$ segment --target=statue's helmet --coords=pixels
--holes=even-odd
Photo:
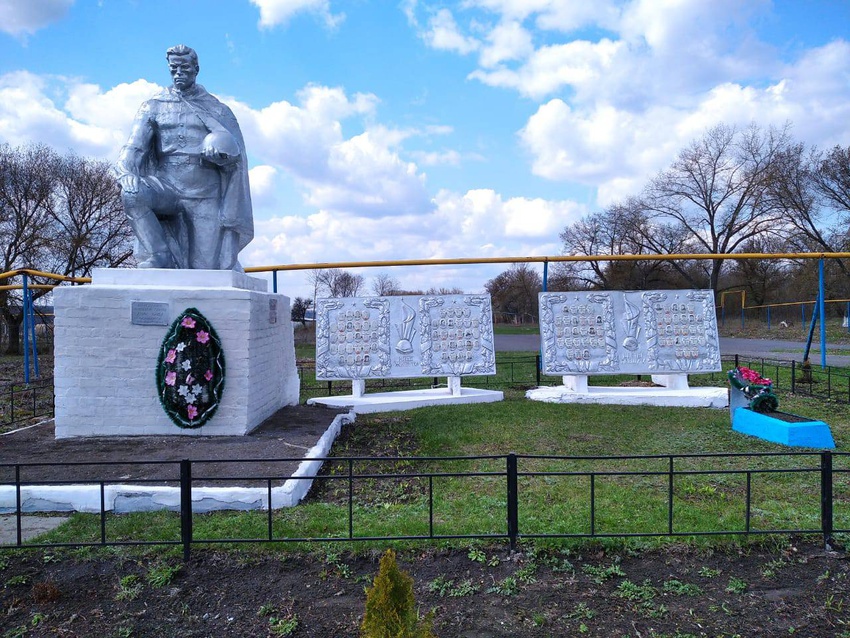
[[[221,165],[231,163],[241,155],[241,151],[237,142],[232,134],[222,129],[211,132],[204,138],[203,145],[203,150],[215,149],[215,154],[206,158],[215,163]]]

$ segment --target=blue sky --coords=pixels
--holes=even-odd
[[[426,0],[0,0],[0,144],[42,143],[114,161],[140,103],[169,81],[163,51],[180,42],[196,48],[200,58],[199,82],[233,107],[242,126],[249,152],[257,237],[241,254],[245,266],[335,261],[559,255],[558,232],[581,216],[635,193],[680,150],[714,124],[780,126],[789,121],[796,139],[819,147],[850,144],[850,4],[842,0],[628,0],[474,0],[433,2]],[[381,269],[408,289],[448,286],[476,293],[502,266]],[[280,275],[280,290],[295,297],[312,295],[305,273]],[[368,290],[377,270],[363,270]]]

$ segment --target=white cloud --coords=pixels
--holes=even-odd
[[[68,95],[64,107],[71,117],[82,122],[110,129],[129,132],[129,127],[140,105],[163,88],[156,84],[141,79],[130,83],[123,83],[104,92],[98,85],[69,80],[67,89]]]
[[[390,147],[379,128],[376,132],[367,131],[333,146],[329,151],[327,166],[329,170],[328,179],[312,186],[307,201],[312,206],[334,210],[356,211],[363,215],[380,217],[408,212],[419,213],[426,212],[430,206],[423,175],[419,173],[415,164],[403,161]]]
[[[479,41],[470,36],[463,35],[460,31],[451,12],[443,7],[429,21],[429,26],[427,31],[423,36],[426,42],[432,47],[439,50],[452,51],[462,54],[467,54],[477,50],[480,46]]]
[[[335,14],[331,12],[329,0],[249,0],[260,9],[260,16],[259,27],[264,28],[270,28],[288,23],[291,18],[299,13],[312,13],[322,19],[328,28],[335,28],[346,18],[343,13]]]
[[[519,133],[520,140],[531,153],[533,173],[555,181],[574,181],[598,187],[598,200],[602,205],[637,192],[657,172],[668,164],[679,150],[717,123],[745,126],[754,121],[763,126],[782,126],[789,121],[793,123],[795,136],[809,144],[824,146],[850,142],[850,87],[840,80],[850,64],[850,43],[836,42],[810,52],[797,62],[784,69],[783,77],[772,84],[761,88],[733,83],[722,83],[677,104],[655,104],[641,110],[630,110],[602,102],[588,106],[572,106],[563,100],[554,99],[542,104]]]
[[[613,0],[595,0],[591,2],[566,2],[562,0],[467,0],[467,5],[481,8],[496,14],[505,19],[523,21],[532,16],[536,17],[536,23],[539,28],[569,32],[594,24],[605,26],[615,22],[621,11]]]
[[[266,165],[260,165],[254,167],[249,170],[249,175],[252,203],[255,210],[264,208],[269,209],[273,208],[277,202],[275,190],[275,182],[278,175],[278,171],[275,167]]]
[[[552,201],[535,198],[514,197],[505,201],[500,194],[491,189],[474,189],[462,195],[443,190],[436,196],[437,216],[444,218],[447,225],[456,227],[468,247],[475,253],[489,246],[497,246],[519,241],[533,245],[553,239],[564,226],[580,218],[586,211],[581,205],[571,201]],[[542,254],[534,250],[533,254]]]
[[[506,199],[491,189],[475,189],[462,194],[443,190],[434,198],[434,211],[427,215],[400,214],[379,219],[359,215],[321,210],[307,217],[285,216],[255,222],[255,239],[243,254],[243,261],[254,265],[354,261],[362,261],[365,253],[369,261],[408,259],[445,259],[469,257],[521,257],[559,254],[558,232],[588,212],[583,206],[571,201],[551,201],[520,197]],[[404,288],[425,290],[431,287],[459,287],[468,292],[481,292],[486,281],[508,268],[508,264],[489,265],[408,267],[391,270]],[[291,295],[311,296],[306,271],[279,275],[279,289]],[[382,269],[360,269],[368,284],[373,276]]]
[[[446,151],[433,151],[429,152],[417,151],[411,152],[410,155],[420,164],[424,166],[439,166],[443,165],[454,166],[460,166],[462,157],[460,153],[455,150],[448,150]]]
[[[369,124],[374,118],[377,99],[374,95],[357,94],[350,99],[341,88],[310,86],[298,93],[300,105],[282,101],[257,110],[237,102],[230,101],[245,135],[249,153],[267,164],[286,170],[296,178],[304,190],[306,203],[313,207],[337,211],[355,211],[368,216],[382,216],[406,212],[424,212],[430,209],[429,197],[425,188],[425,176],[419,172],[415,164],[402,160],[399,153],[402,142],[415,132]],[[357,119],[365,130],[347,138],[343,131],[343,121]]]
[[[515,69],[502,65],[492,70],[479,68],[469,76],[491,86],[516,89],[522,94],[538,99],[557,91],[565,86],[572,86],[578,91],[588,88],[594,88],[615,70],[616,64],[624,58],[624,43],[605,39],[597,43],[578,40],[567,43],[542,47],[533,52],[530,56],[519,68]]]
[[[481,52],[479,63],[486,68],[491,68],[505,61],[525,58],[532,53],[534,49],[531,35],[518,21],[510,21],[498,25],[487,36],[487,44]]]
[[[74,0],[0,0],[0,30],[15,37],[30,35],[47,26],[64,18],[70,8],[74,4]]]
[[[84,109],[85,94],[95,111],[108,101],[114,104],[121,102],[122,91],[109,95],[101,95],[98,90],[69,79],[49,76],[38,76],[25,71],[19,71],[0,76],[0,141],[16,145],[24,145],[32,142],[48,144],[60,150],[72,149],[80,154],[105,158],[116,152],[122,142],[137,107],[138,103],[129,108],[123,121],[125,128],[123,132],[111,126],[122,118],[107,117],[107,123],[89,115],[80,116]],[[70,95],[74,100],[76,114],[71,112],[61,100]]]

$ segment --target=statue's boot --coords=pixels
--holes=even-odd
[[[138,263],[137,268],[172,268],[172,262],[170,254],[166,253],[153,253],[148,259]]]
[[[145,252],[149,255],[147,259],[138,264],[138,268],[171,268],[175,267],[160,221],[152,210],[148,209],[143,212],[128,216],[130,222],[136,236]]]

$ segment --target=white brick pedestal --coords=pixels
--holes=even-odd
[[[152,435],[245,435],[284,405],[298,404],[300,385],[296,368],[289,299],[284,295],[268,293],[266,281],[232,271],[133,269],[96,269],[91,286],[61,286],[54,290],[55,322],[54,369],[56,437]],[[225,385],[221,403],[213,418],[199,429],[180,428],[169,419],[158,400],[156,384],[157,354],[170,323],[189,307],[198,309],[209,321],[221,340],[226,366]]]

